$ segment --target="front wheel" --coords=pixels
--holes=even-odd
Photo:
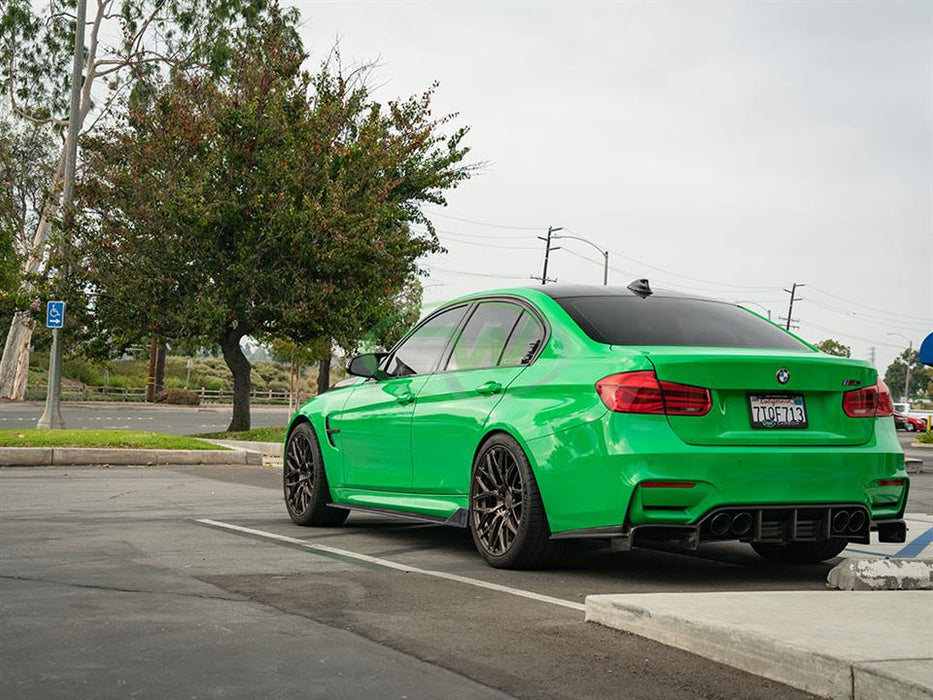
[[[283,482],[286,507],[289,515],[296,524],[304,526],[327,526],[338,525],[348,518],[349,510],[330,507],[331,495],[328,484],[319,443],[312,427],[308,422],[302,422],[293,429],[288,440],[283,468]]]
[[[916,429],[914,425],[913,424],[908,422],[905,427],[907,432],[914,432]]]
[[[555,563],[564,555],[566,543],[552,541],[544,507],[529,461],[518,443],[508,435],[498,433],[485,443],[474,461],[470,490],[470,510],[469,525],[474,544],[486,562],[495,568],[524,569],[542,568]]]
[[[840,538],[829,538],[829,539],[813,542],[794,542],[783,544],[751,543],[751,546],[759,556],[771,562],[782,564],[814,564],[834,558],[842,552],[848,544],[847,540]]]

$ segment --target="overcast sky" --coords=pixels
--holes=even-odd
[[[489,165],[450,195],[446,210],[429,209],[448,254],[427,258],[426,301],[435,302],[476,290],[533,283],[528,277],[541,274],[544,244],[535,237],[554,224],[610,250],[610,285],[648,276],[654,286],[687,290],[718,298],[753,302],[784,316],[789,295],[781,291],[795,281],[807,284],[794,311],[803,337],[816,342],[831,335],[852,346],[853,355],[867,359],[873,345],[882,370],[905,343],[895,332],[919,342],[933,327],[933,2],[639,3],[366,3],[297,1],[304,17],[303,38],[316,64],[339,38],[345,66],[379,60],[377,100],[418,93],[438,79],[437,112],[460,112],[459,123],[471,126],[472,159]],[[562,282],[602,283],[601,256],[583,242],[561,241],[565,249],[552,253],[549,274]]]

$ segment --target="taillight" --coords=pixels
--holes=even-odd
[[[889,389],[879,377],[876,385],[843,393],[843,409],[847,416],[856,418],[867,417],[885,417],[893,415],[893,401]]]
[[[681,415],[703,415],[709,412],[712,404],[710,393],[708,389],[659,380],[653,370],[622,373],[608,376],[596,383],[597,392],[606,406],[612,411],[628,413]]]

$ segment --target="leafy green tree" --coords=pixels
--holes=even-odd
[[[851,357],[851,348],[832,338],[828,338],[817,344],[817,348],[824,353],[842,357]]]
[[[146,99],[147,88],[172,72],[195,66],[216,77],[224,74],[230,64],[238,37],[255,18],[269,12],[270,0],[100,0],[88,3],[85,62],[78,115],[79,142],[97,126],[108,123],[112,107],[128,94],[134,99]],[[32,0],[4,0],[0,5],[0,99],[18,128],[47,128],[66,134],[76,18],[76,0],[37,3]],[[24,384],[33,327],[31,308],[22,304],[34,297],[33,281],[46,276],[54,230],[59,220],[66,140],[61,138],[45,178],[39,216],[25,251],[21,251],[21,303],[13,316],[0,364],[0,396],[12,396],[14,382]],[[280,14],[292,32],[298,17],[297,9]],[[59,235],[67,242],[67,232],[59,231]]]
[[[27,276],[28,259],[44,203],[49,176],[54,166],[54,142],[51,130],[47,127],[19,123],[6,117],[0,117],[0,314],[4,317],[23,309],[19,314],[20,324],[31,328],[31,305],[36,302],[37,287],[41,281],[37,276]],[[25,398],[28,363],[28,352],[22,365],[0,365],[0,397],[21,400]],[[23,339],[12,333],[5,338],[4,349],[11,348],[11,355],[16,355],[16,344]]]
[[[905,395],[905,388],[908,366],[910,369],[910,395],[909,399],[923,393],[933,379],[933,371],[919,363],[919,351],[904,350],[888,367],[883,378],[896,400],[898,400]]]
[[[396,297],[418,273],[417,259],[441,248],[419,204],[445,204],[444,192],[471,175],[464,164],[466,127],[444,134],[450,119],[431,116],[432,89],[419,96],[382,105],[373,101],[360,75],[348,77],[326,64],[312,77],[301,70],[304,57],[278,16],[241,35],[228,76],[220,79],[202,68],[176,72],[167,86],[151,92],[149,100],[130,103],[127,119],[88,142],[86,179],[79,191],[86,209],[85,232],[74,249],[94,311],[104,326],[172,339],[196,338],[219,343],[234,378],[234,409],[230,430],[249,429],[250,366],[239,346],[243,337],[283,338],[299,344],[326,337],[343,347],[354,347],[370,327],[396,311]],[[428,233],[413,234],[409,222],[426,223]]]
[[[329,339],[318,339],[301,345],[286,339],[274,339],[271,344],[272,358],[278,362],[289,365],[290,369],[289,378],[289,390],[291,394],[289,398],[289,409],[290,413],[295,407],[294,401],[299,401],[300,378],[303,367],[313,363],[320,363],[326,358],[329,362],[332,351],[332,344]]]

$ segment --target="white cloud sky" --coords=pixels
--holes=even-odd
[[[832,335],[851,345],[855,356],[867,358],[873,345],[882,370],[906,342],[887,333],[902,333],[918,345],[933,323],[933,2],[728,3],[401,3],[297,2],[304,18],[303,36],[313,62],[320,61],[338,37],[345,66],[378,60],[376,98],[382,100],[418,93],[438,79],[436,112],[460,112],[459,123],[471,125],[472,158],[490,165],[450,195],[446,216],[538,230],[496,229],[438,216],[433,219],[448,253],[427,259],[426,301],[438,301],[476,290],[525,284],[542,270],[543,244],[536,237],[553,223],[638,262],[610,254],[610,283],[626,284],[635,277],[647,276],[656,287],[676,287],[723,299],[754,301],[784,316],[791,281],[806,283],[795,311],[803,337],[816,341]],[[585,244],[566,241],[566,249],[552,254],[549,274],[564,282],[601,283],[602,268],[573,254],[598,259],[598,253]]]

